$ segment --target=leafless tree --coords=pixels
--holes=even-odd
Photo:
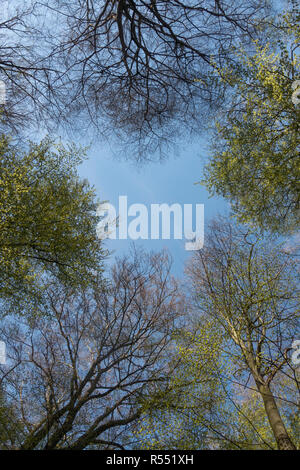
[[[119,449],[126,445],[126,432],[138,418],[142,408],[141,401],[144,393],[156,383],[164,381],[171,371],[168,353],[171,343],[172,330],[184,308],[178,287],[170,275],[170,260],[165,253],[149,255],[135,253],[130,261],[127,257],[118,261],[104,287],[102,279],[95,287],[74,292],[57,285],[49,286],[45,293],[45,301],[38,312],[33,312],[30,320],[22,323],[7,319],[2,325],[1,338],[7,343],[8,361],[6,366],[2,366],[1,381],[9,406],[14,408],[19,423],[23,424],[23,431],[19,433],[17,449],[84,449],[88,448]],[[2,448],[11,448],[12,442],[1,442]]]
[[[245,42],[254,37],[265,15],[265,1],[243,0],[232,2],[225,0],[180,1],[176,0],[69,0],[48,0],[43,2],[31,1],[31,11],[19,13],[0,25],[0,33],[8,35],[8,42],[0,52],[0,74],[7,78],[11,104],[7,106],[9,112],[27,107],[29,116],[47,124],[68,122],[73,129],[89,130],[91,122],[104,135],[109,136],[113,133],[127,145],[138,159],[154,158],[162,153],[158,152],[185,132],[198,132],[209,110],[220,105],[224,91],[217,78],[216,68],[232,59],[232,47],[241,41]]]
[[[22,129],[28,130],[33,125],[37,131],[37,124],[41,124],[46,128],[48,123],[53,122],[59,118],[59,92],[53,93],[56,81],[59,75],[59,71],[50,60],[52,46],[47,42],[45,34],[41,37],[41,31],[45,22],[42,14],[38,15],[37,2],[30,0],[11,2],[5,0],[1,1],[0,18],[0,80],[5,84],[6,94],[5,99],[0,106],[0,125],[1,131],[8,131],[15,136]]]

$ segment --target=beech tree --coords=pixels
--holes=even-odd
[[[26,298],[30,303],[38,295],[45,276],[56,276],[63,282],[75,285],[91,279],[95,273],[100,271],[104,252],[96,235],[96,201],[94,192],[87,182],[79,179],[77,167],[84,157],[84,150],[73,146],[65,147],[46,138],[39,144],[31,143],[26,149],[16,145],[4,135],[0,140],[0,296],[6,305]]]
[[[250,56],[245,50],[237,51],[238,63],[229,68],[220,70],[220,74],[232,88],[230,107],[225,106],[217,119],[216,129],[212,141],[211,159],[207,166],[203,182],[212,194],[221,195],[229,199],[239,220],[254,225],[260,229],[284,234],[297,230],[300,206],[299,127],[300,118],[299,95],[300,86],[299,25],[300,12],[298,2],[290,2],[290,9],[276,21],[277,34],[275,40],[266,45],[256,41],[256,52]]]
[[[234,360],[239,380],[244,379],[246,384],[251,379],[254,387],[263,400],[265,414],[279,449],[296,449],[295,445],[292,441],[278,408],[279,397],[275,397],[273,387],[277,374],[285,375],[298,383],[295,373],[295,369],[288,355],[299,328],[299,301],[294,257],[290,257],[279,245],[271,242],[262,243],[257,236],[250,231],[221,220],[220,222],[214,222],[206,239],[206,247],[195,254],[189,266],[188,270],[200,315],[213,319],[222,328],[222,334],[229,342],[231,348],[226,351]],[[299,406],[295,399],[294,407]]]
[[[106,136],[115,135],[130,146],[131,153],[138,159],[155,157],[159,149],[176,139],[185,131],[198,132],[202,119],[213,105],[219,106],[223,95],[223,87],[219,83],[216,68],[232,58],[232,46],[240,41],[247,42],[261,31],[266,15],[266,2],[253,0],[229,2],[221,0],[203,0],[199,2],[142,0],[104,0],[38,1],[28,0],[22,8],[11,5],[10,14],[6,21],[0,24],[0,35],[5,36],[6,44],[0,51],[0,78],[6,82],[9,98],[4,109],[6,122],[14,128],[27,125],[21,118],[24,111],[28,120],[52,127],[67,121],[72,127],[85,132],[90,130],[91,125]]]
[[[24,321],[8,318],[2,322],[0,335],[7,345],[7,365],[1,366],[1,383],[7,398],[7,406],[13,407],[16,418],[23,426],[18,435],[18,449],[121,449],[128,444],[129,429],[141,414],[143,396],[154,383],[165,381],[172,371],[169,367],[168,355],[172,339],[172,331],[183,313],[184,303],[177,285],[170,275],[170,260],[165,253],[149,255],[134,252],[132,258],[118,259],[110,274],[106,273],[106,287],[100,278],[92,285],[75,289],[67,288],[57,282],[47,286],[39,310]],[[6,447],[10,446],[8,437]]]
[[[186,326],[174,335],[175,345],[169,358],[176,366],[174,373],[163,385],[157,384],[145,400],[143,411],[134,433],[137,440],[136,448],[156,450],[161,449],[203,450],[207,449],[230,450],[276,450],[277,444],[265,410],[264,402],[253,381],[241,364],[239,352],[233,347],[231,337],[224,333],[223,326],[207,313],[199,314],[199,304],[197,296],[195,304],[189,303],[189,319]],[[299,418],[300,414],[299,399],[299,372],[289,356],[286,367],[278,371],[272,381],[272,392],[289,436],[296,446],[300,446],[299,437]]]

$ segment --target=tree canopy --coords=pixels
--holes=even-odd
[[[220,67],[232,59],[232,46],[241,42],[245,43],[259,34],[267,14],[267,2],[253,0],[229,2],[222,0],[181,1],[125,0],[83,0],[61,1],[54,0],[40,1],[28,0],[25,4],[16,8],[12,2],[8,17],[0,26],[0,34],[5,35],[5,46],[0,49],[0,77],[6,82],[9,99],[5,108],[7,126],[15,130],[26,127],[22,118],[25,112],[27,122],[52,128],[68,123],[68,130],[88,132],[92,127],[107,137],[116,137],[123,150],[128,149],[128,154],[140,160],[160,158],[160,150],[165,150],[185,132],[199,132],[210,109],[219,105],[223,97],[223,87],[217,78],[216,63]]]
[[[38,292],[47,275],[53,275],[71,284],[81,283],[100,271],[103,252],[95,231],[96,223],[96,202],[94,192],[85,181],[80,180],[77,173],[77,166],[82,160],[84,151],[73,146],[65,147],[46,138],[39,144],[30,144],[27,150],[15,145],[9,138],[2,136],[0,142],[0,268],[1,275],[0,294],[2,299],[22,299],[25,293],[31,297],[34,292]]]
[[[199,449],[206,448],[231,449],[295,449],[299,444],[297,421],[299,417],[299,376],[290,354],[292,341],[299,333],[299,294],[296,264],[294,257],[284,251],[279,244],[265,244],[253,231],[221,219],[212,223],[206,238],[206,246],[195,254],[188,264],[187,271],[191,292],[188,311],[194,320],[189,322],[189,327],[178,332],[175,356],[180,363],[168,384],[168,388],[154,392],[147,403],[137,431],[142,447],[150,449],[161,448]]]
[[[6,2],[0,13],[0,445],[0,449],[18,450],[231,449],[294,450],[299,447],[299,364],[300,360],[299,321],[299,275],[297,237],[282,241],[280,236],[294,234],[298,227],[300,186],[299,145],[300,78],[299,73],[299,1],[217,0],[28,0]],[[60,131],[78,142],[95,135],[108,138],[139,163],[164,157],[169,146],[207,129],[212,146],[203,181],[211,194],[226,197],[232,205],[234,220],[218,218],[205,227],[204,247],[191,253],[180,281],[172,275],[172,260],[166,251],[151,253],[133,248],[129,254],[111,263],[97,227],[99,220],[94,188],[80,177],[79,167],[88,149],[47,136],[37,144],[36,135]]]
[[[172,370],[168,366],[168,354],[174,326],[182,314],[183,301],[177,284],[170,275],[171,259],[164,253],[148,255],[134,251],[132,256],[118,260],[107,275],[108,285],[104,288],[101,278],[92,285],[73,288],[67,287],[56,280],[47,286],[39,303],[39,313],[33,318],[25,319],[8,318],[1,322],[0,334],[8,346],[8,367],[1,366],[1,382],[7,397],[6,408],[15,410],[11,426],[15,425],[16,433],[5,433],[5,447],[27,450],[50,449],[121,449],[129,443],[130,429],[141,413],[140,401],[153,384],[166,381]],[[4,442],[0,442],[0,448],[4,446]]]
[[[281,17],[276,26],[277,41],[263,46],[257,42],[255,55],[249,55],[244,51],[236,51],[240,61],[229,69],[219,71],[222,76],[232,87],[231,107],[218,118],[212,146],[211,158],[207,166],[203,182],[212,194],[217,194],[229,199],[239,220],[254,225],[259,228],[279,233],[288,233],[297,229],[300,213],[300,189],[299,140],[300,106],[296,98],[297,82],[300,72],[299,42],[300,38],[299,20],[300,16],[299,10],[294,8]]]

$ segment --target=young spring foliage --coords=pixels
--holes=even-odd
[[[277,40],[275,44],[261,45],[256,41],[256,52],[252,55],[247,55],[245,51],[238,51],[239,62],[229,70],[219,71],[223,79],[232,86],[231,105],[217,122],[212,151],[212,158],[206,169],[204,183],[211,193],[221,195],[230,200],[239,220],[275,232],[286,233],[294,230],[299,218],[300,171],[299,154],[300,108],[296,85],[299,78],[299,69],[300,59],[298,50],[300,37],[299,18],[299,11],[295,8],[280,18],[277,25]]]
[[[87,281],[90,275],[98,270],[103,252],[95,233],[96,219],[94,193],[87,183],[79,179],[76,167],[81,162],[83,151],[72,146],[66,148],[47,139],[38,144],[31,144],[27,152],[15,147],[7,137],[2,136],[0,140],[0,269],[1,276],[0,287],[0,298],[12,301],[23,298],[24,294],[32,295],[38,292],[41,281],[47,273],[59,277],[63,282],[74,283]]]

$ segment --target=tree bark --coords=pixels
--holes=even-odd
[[[289,436],[283,422],[277,406],[276,402],[272,393],[269,386],[258,381],[256,381],[257,386],[263,400],[266,413],[276,441],[279,450],[296,450],[296,448]]]

